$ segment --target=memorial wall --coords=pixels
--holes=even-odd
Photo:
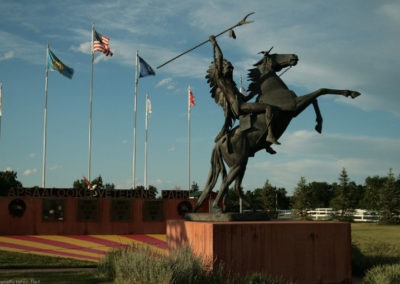
[[[191,211],[195,201],[189,198],[189,191],[167,190],[161,192],[161,197],[156,198],[153,192],[142,190],[97,190],[63,189],[21,188],[19,189],[10,189],[7,197],[0,197],[0,231],[0,235],[52,234],[166,234],[166,220],[171,219],[183,219],[184,213]]]

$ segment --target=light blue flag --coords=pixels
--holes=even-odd
[[[48,69],[53,71],[57,71],[66,77],[70,79],[72,79],[73,73],[74,75],[74,70],[66,65],[60,60],[59,60],[53,52],[48,48],[47,51],[47,63]]]
[[[143,59],[139,56],[138,55],[140,67],[140,73],[139,77],[145,77],[151,75],[155,75],[155,72],[149,64]]]

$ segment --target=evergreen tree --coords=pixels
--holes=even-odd
[[[225,211],[230,212],[238,212],[240,211],[239,200],[239,195],[237,192],[237,191],[230,189],[227,194],[224,200],[225,210]]]
[[[7,196],[10,188],[20,188],[22,187],[22,183],[17,180],[17,172],[11,171],[1,171],[0,174],[0,196]]]
[[[381,191],[387,178],[385,177],[373,176],[375,177],[367,177],[365,180],[365,190],[362,198],[360,202],[360,207],[365,209],[372,210],[378,210],[380,206],[379,202]]]
[[[329,207],[330,202],[333,196],[333,188],[328,183],[324,182],[313,182],[309,184],[310,190],[310,198],[311,208],[324,208]]]
[[[400,190],[399,183],[395,179],[392,169],[390,169],[387,178],[380,195],[380,209],[382,216],[381,221],[385,223],[399,223],[400,219],[399,215],[400,213]]]
[[[271,185],[268,180],[265,183],[263,188],[261,192],[261,196],[260,197],[262,206],[264,211],[273,212],[277,211],[276,210],[276,206],[277,196],[276,192],[277,192],[276,188]]]
[[[331,202],[331,207],[335,210],[339,212],[339,216],[342,218],[351,211],[352,207],[351,196],[351,188],[353,188],[354,187],[349,184],[350,183],[347,172],[345,168],[343,168],[339,178],[339,184],[335,189],[334,197]]]
[[[200,194],[199,187],[197,183],[193,181],[193,183],[192,184],[189,192],[190,196],[199,196]]]
[[[304,218],[307,214],[307,209],[308,211],[311,207],[311,197],[309,184],[308,186],[304,177],[301,177],[294,191],[293,200],[293,209],[296,210],[298,215]]]

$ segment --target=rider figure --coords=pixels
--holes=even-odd
[[[280,144],[273,135],[271,122],[272,120],[272,113],[271,108],[268,104],[262,103],[246,103],[255,95],[244,96],[238,89],[233,79],[233,70],[234,68],[230,62],[224,58],[221,50],[214,36],[210,36],[209,40],[214,45],[214,59],[213,63],[216,70],[215,74],[216,74],[215,78],[217,86],[216,92],[221,92],[228,102],[228,106],[225,109],[225,122],[221,130],[215,139],[216,142],[229,131],[232,126],[232,120],[238,119],[240,114],[257,113],[265,113],[267,128],[267,133],[266,141],[272,144]],[[269,146],[267,146],[266,151],[271,154],[277,153]]]

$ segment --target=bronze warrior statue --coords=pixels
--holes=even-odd
[[[211,88],[211,93],[216,102],[223,107],[225,116],[225,121],[221,130],[214,140],[216,142],[227,134],[232,128],[233,122],[241,116],[241,115],[253,113],[254,114],[265,113],[267,133],[266,139],[267,143],[266,151],[271,154],[277,153],[269,146],[272,144],[280,144],[274,136],[271,123],[273,118],[272,113],[271,106],[265,103],[258,102],[252,103],[247,103],[257,94],[255,93],[245,96],[239,91],[233,79],[233,65],[228,60],[224,59],[222,52],[216,40],[215,36],[210,36],[210,41],[213,45],[213,56],[214,60],[210,66],[206,78]]]

